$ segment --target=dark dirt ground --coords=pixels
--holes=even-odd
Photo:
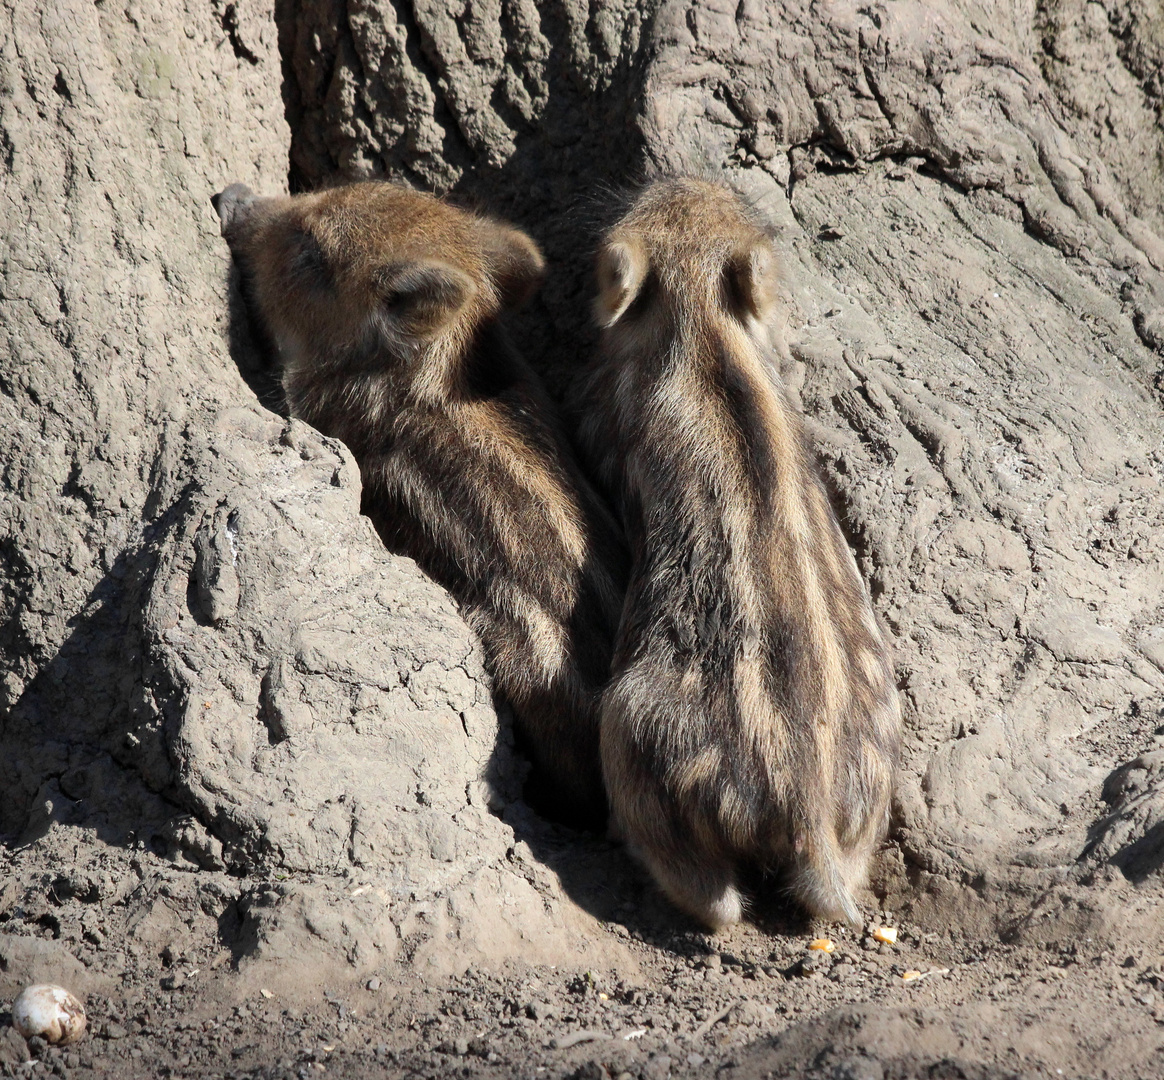
[[[1164,1077],[1164,918],[1158,898],[1138,891],[1116,872],[1085,887],[1063,881],[1040,897],[1009,897],[1012,916],[988,931],[969,902],[959,920],[949,897],[917,896],[895,911],[869,905],[866,933],[807,924],[776,898],[757,908],[750,923],[712,938],[673,913],[618,848],[547,826],[541,846],[573,898],[600,919],[600,931],[625,959],[618,965],[587,970],[520,963],[435,978],[400,962],[356,979],[345,964],[237,961],[251,931],[242,881],[222,874],[178,870],[150,852],[103,847],[84,831],[58,827],[32,844],[0,854],[0,998],[5,1008],[28,980],[59,981],[85,998],[90,1026],[83,1040],[62,1050],[23,1042],[0,1013],[0,1074],[7,1076],[304,1078],[313,1076],[374,1077],[620,1078],[800,1076],[860,1080],[906,1077]],[[878,944],[867,931],[880,924],[898,927],[898,945]],[[837,944],[832,956],[807,948],[815,933],[827,933]],[[348,893],[371,887],[352,877]]]

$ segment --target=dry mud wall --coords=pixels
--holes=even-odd
[[[228,259],[208,197],[234,178],[268,191],[286,185],[288,146],[273,12],[259,4],[78,3],[4,5],[0,144],[4,150],[3,356],[0,390],[4,498],[0,500],[0,830],[14,840],[30,840],[54,828],[80,829],[81,845],[147,846],[202,874],[244,876],[245,948],[254,956],[292,957],[308,943],[365,966],[398,956],[442,967],[521,953],[532,960],[569,957],[586,944],[581,916],[561,902],[555,881],[494,814],[519,790],[520,775],[493,707],[479,648],[447,597],[407,561],[387,555],[359,508],[359,473],[344,447],[263,409],[239,371],[259,378],[246,342],[228,339]],[[333,902],[352,876],[375,884],[356,901]]]
[[[486,204],[525,226],[547,250],[552,276],[517,328],[522,346],[562,395],[588,347],[589,249],[612,187],[658,170],[718,175],[749,197],[776,226],[788,276],[789,369],[882,616],[892,630],[909,726],[894,831],[877,879],[894,904],[994,925],[1032,906],[1075,922],[1112,879],[1158,895],[1164,858],[1164,524],[1161,381],[1164,322],[1160,23],[1148,4],[973,4],[443,3],[380,0],[178,3],[63,0],[46,10],[6,0],[0,24],[0,199],[3,203],[0,399],[0,831],[16,840],[68,828],[116,849],[146,844],[206,879],[241,874],[249,956],[290,956],[307,941],[359,965],[393,957],[444,967],[516,954],[546,960],[593,955],[592,926],[520,838],[520,778],[474,642],[444,593],[380,547],[358,510],[358,475],[345,448],[271,412],[208,196],[235,179],[267,192],[347,178],[384,175]]]

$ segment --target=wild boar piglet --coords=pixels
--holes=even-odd
[[[407,555],[450,591],[483,643],[496,688],[513,708],[520,742],[534,762],[527,793],[538,807],[575,824],[600,823],[606,816],[598,744],[598,704],[609,663],[623,592],[626,558],[617,524],[579,471],[555,409],[538,379],[510,345],[501,318],[539,287],[544,259],[530,237],[511,226],[394,184],[371,182],[289,197],[258,198],[243,185],[232,185],[213,200],[240,273],[250,309],[277,352],[290,412],[347,444],[361,467],[364,507],[390,550]]]
[[[781,384],[774,352],[778,275],[773,242],[756,216],[730,190],[709,182],[670,178],[648,185],[604,237],[598,254],[596,316],[602,329],[599,355],[583,380],[581,439],[620,510],[632,560],[630,581],[601,715],[602,758],[614,828],[638,855],[675,904],[715,929],[740,919],[744,907],[739,871],[746,866],[785,871],[791,891],[814,916],[858,922],[854,892],[864,884],[872,854],[885,833],[902,723],[891,661],[860,574],[829,502],[799,415]]]

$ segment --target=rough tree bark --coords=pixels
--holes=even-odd
[[[787,268],[790,371],[881,613],[893,632],[910,725],[893,836],[877,884],[918,916],[1005,921],[1054,895],[1056,918],[1072,919],[1113,874],[1158,891],[1164,858],[1164,573],[1160,378],[1164,328],[1160,18],[1149,3],[915,4],[477,0],[280,0],[273,13],[258,2],[61,2],[48,12],[3,3],[0,132],[4,233],[0,588],[0,830],[24,838],[80,824],[116,847],[143,841],[218,881],[230,869],[259,955],[296,948],[303,925],[355,963],[376,955],[459,964],[476,955],[566,956],[584,947],[586,923],[523,843],[515,771],[473,640],[441,592],[379,546],[358,513],[357,476],[345,449],[269,412],[237,299],[228,327],[227,256],[206,199],[231,179],[265,191],[380,174],[482,202],[532,231],[551,258],[552,278],[519,327],[522,344],[561,394],[588,350],[588,251],[604,211],[603,189],[658,170],[720,175],[748,196],[777,226]],[[380,889],[337,907],[336,886],[356,877]],[[518,928],[510,938],[480,940],[490,922]]]

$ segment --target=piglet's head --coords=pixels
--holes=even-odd
[[[538,288],[545,264],[533,240],[520,231],[489,218],[459,210],[431,196],[386,183],[367,182],[294,197],[259,197],[242,184],[233,184],[211,199],[241,274],[248,300],[276,345],[284,363],[295,368],[341,354],[363,353],[381,363],[392,355],[413,356],[441,338],[468,339],[477,325],[526,300]]]
[[[666,334],[674,330],[675,320],[731,318],[746,325],[765,324],[771,319],[778,302],[778,274],[774,247],[766,230],[751,211],[731,191],[717,184],[687,178],[658,181],[644,188],[621,220],[603,238],[596,265],[598,290],[594,314],[601,328]]]

